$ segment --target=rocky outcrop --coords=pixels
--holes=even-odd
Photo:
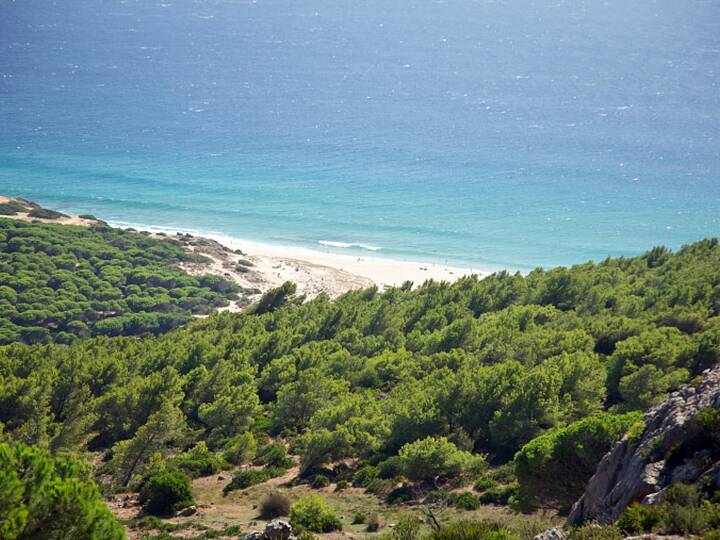
[[[648,412],[644,418],[646,426],[640,437],[625,437],[601,460],[583,495],[574,505],[568,519],[568,524],[575,524],[590,520],[603,524],[613,523],[629,504],[636,501],[651,504],[656,501],[660,492],[669,485],[678,481],[692,483],[703,477],[708,476],[720,482],[720,461],[715,453],[706,448],[697,448],[692,445],[703,435],[694,419],[698,412],[709,407],[720,408],[720,365],[703,373],[703,380],[695,387],[686,387],[674,393],[665,401]]]
[[[557,527],[553,527],[542,532],[533,537],[533,540],[567,540],[568,536],[566,532],[561,528]]]
[[[264,532],[255,531],[250,533],[243,538],[246,540],[296,540],[291,525],[286,521],[278,519],[274,519],[267,523]]]

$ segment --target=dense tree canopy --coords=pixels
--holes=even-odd
[[[536,270],[525,276],[500,272],[483,279],[468,277],[451,284],[429,281],[412,290],[408,285],[381,293],[374,288],[350,292],[332,302],[325,295],[304,303],[294,298],[291,284],[267,294],[254,312],[217,314],[157,337],[98,336],[62,344],[13,344],[0,348],[0,422],[6,438],[55,450],[112,449],[110,464],[118,484],[133,484],[154,454],[178,453],[204,441],[208,449],[239,463],[251,458],[256,438],[281,437],[300,453],[302,474],[310,474],[337,461],[375,465],[393,456],[405,477],[424,483],[469,469],[479,453],[494,463],[510,460],[528,442],[537,439],[517,460],[523,465],[526,485],[543,486],[548,476],[567,474],[587,475],[599,453],[628,427],[617,415],[647,408],[720,359],[720,247],[716,240],[704,240],[673,253],[659,248],[639,257],[614,259],[548,271]],[[155,289],[146,286],[157,270],[152,261],[126,271],[114,286],[108,265],[116,259],[114,251],[106,257],[69,255],[75,265],[89,265],[87,276],[95,289],[108,287],[127,292],[136,271],[141,273],[138,297],[155,298]],[[103,245],[126,241],[120,232],[71,229],[80,244],[96,240]],[[59,228],[7,224],[5,245],[13,241],[7,230],[65,235]],[[27,262],[66,255],[47,255],[57,238],[44,247],[19,253]],[[20,306],[21,287],[0,287],[6,306]],[[125,257],[151,257],[155,243],[142,248],[123,247]],[[577,471],[557,470],[551,462],[556,454],[577,465]],[[432,479],[418,472],[418,462],[433,464]],[[7,272],[8,279],[23,280],[25,274]],[[74,315],[57,329],[81,320]],[[45,285],[28,289],[45,295]],[[135,300],[121,294],[128,307]],[[2,253],[10,261],[16,251]],[[580,452],[576,443],[590,445]]]
[[[178,240],[152,238],[143,234],[109,227],[102,224],[92,227],[71,226],[0,219],[0,345],[20,341],[28,343],[69,343],[80,337],[95,335],[132,335],[167,331],[191,320],[193,314],[207,314],[216,307],[225,305],[238,289],[234,284],[215,276],[190,276],[176,264],[193,259]]]

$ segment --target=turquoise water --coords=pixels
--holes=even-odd
[[[73,213],[92,213],[116,223],[153,225],[223,234],[257,241],[412,260],[444,261],[478,267],[522,269],[637,254],[658,243],[675,247],[720,232],[720,3],[709,1],[429,1],[165,1],[52,2],[32,1],[0,3],[0,190]]]

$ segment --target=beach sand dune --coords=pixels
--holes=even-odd
[[[270,245],[227,237],[204,237],[181,232],[168,233],[148,230],[156,238],[180,240],[188,251],[204,256],[208,262],[190,262],[180,265],[191,274],[211,273],[234,281],[245,290],[240,300],[224,309],[237,311],[253,302],[259,295],[288,281],[296,283],[298,294],[311,298],[323,293],[334,299],[348,291],[376,285],[382,290],[410,281],[417,285],[429,280],[452,282],[463,276],[472,274],[483,275],[488,273],[465,268],[459,268],[438,264],[395,260],[378,257],[359,256],[295,247]],[[42,222],[89,226],[100,222],[75,216],[65,216],[52,219],[38,219]],[[27,221],[36,219],[23,212],[13,215],[0,216]],[[0,203],[16,202],[31,204],[21,199],[0,195]]]

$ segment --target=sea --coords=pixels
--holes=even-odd
[[[720,233],[720,1],[709,0],[1,0],[0,5],[0,193],[21,196],[62,211],[94,215],[121,226],[153,226],[340,253],[518,271],[640,254],[656,245],[675,247]]]

